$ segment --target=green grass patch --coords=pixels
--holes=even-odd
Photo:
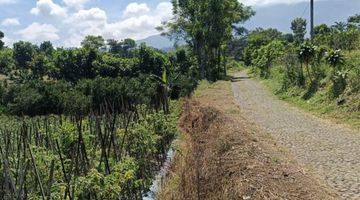
[[[291,104],[304,110],[309,111],[319,117],[329,119],[337,123],[345,124],[349,125],[353,128],[360,130],[360,112],[353,109],[359,102],[358,96],[345,96],[345,103],[341,105],[338,105],[337,99],[333,99],[329,98],[328,91],[327,87],[319,89],[312,97],[308,99],[304,99],[303,97],[307,91],[306,89],[295,87],[288,88],[286,91],[281,90],[282,84],[282,78],[280,73],[275,72],[270,79],[262,80],[261,81],[267,88],[279,98]],[[355,99],[356,100],[347,101],[351,99]]]

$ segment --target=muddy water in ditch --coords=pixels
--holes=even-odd
[[[175,152],[173,148],[170,148],[168,152],[167,153],[167,157],[163,165],[160,170],[155,177],[150,188],[150,191],[143,196],[143,200],[155,200],[156,198],[156,194],[158,193],[164,179],[167,175],[170,169],[172,161],[173,161],[175,154]]]

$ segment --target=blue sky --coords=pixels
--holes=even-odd
[[[57,46],[78,46],[85,35],[96,35],[101,35],[107,38],[121,39],[129,37],[137,40],[145,38],[149,36],[159,34],[154,28],[172,17],[171,5],[169,0],[61,0],[0,0],[0,30],[4,32],[6,36],[5,41],[9,46],[13,41],[24,40],[36,43],[46,40],[50,40]],[[258,26],[265,26],[270,25],[284,31],[288,31],[289,21],[291,17],[298,16],[305,11],[308,0],[242,0],[243,3],[254,6],[258,13],[246,26],[252,28]],[[326,17],[321,21],[328,22],[344,20],[347,16],[360,10],[360,0],[317,0],[318,4],[325,4],[318,9],[326,8],[328,2],[336,2],[340,5],[335,8],[330,12],[325,12]],[[274,16],[276,20],[272,20]]]
[[[250,29],[257,27],[261,27],[266,28],[274,27],[278,29],[283,32],[291,32],[290,27],[291,22],[294,18],[299,17],[305,18],[309,22],[310,20],[309,13],[310,11],[309,0],[305,1],[300,0],[296,3],[289,4],[268,4],[264,6],[255,6],[256,15],[246,22],[245,26]],[[356,14],[360,14],[360,0],[323,0],[315,2],[315,10],[314,14],[315,18],[315,25],[323,23],[331,25],[337,22],[342,21],[346,21],[349,16]],[[309,23],[308,24],[308,30],[309,28]]]
[[[78,46],[83,37],[90,34],[95,35],[101,35],[107,38],[123,39],[129,37],[136,39],[142,39],[152,35],[158,34],[155,27],[161,24],[162,21],[166,21],[170,19],[172,14],[171,5],[168,1],[160,0],[143,1],[107,0],[10,0],[0,0],[0,29],[5,33],[6,37],[5,42],[10,45],[13,41],[21,40],[25,40],[37,43],[48,39],[58,46]]]

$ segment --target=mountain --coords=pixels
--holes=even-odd
[[[145,43],[146,45],[159,49],[168,49],[173,47],[174,43],[174,41],[172,41],[168,38],[160,35],[154,35],[141,40],[136,41],[137,44]]]

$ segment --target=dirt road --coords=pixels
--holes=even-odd
[[[340,125],[334,124],[329,121],[321,119],[291,106],[284,102],[279,100],[257,81],[249,78],[246,72],[239,72],[233,80],[232,86],[235,97],[245,115],[250,121],[255,123],[272,135],[279,143],[288,148],[298,161],[316,173],[344,199],[360,199],[360,133]]]

